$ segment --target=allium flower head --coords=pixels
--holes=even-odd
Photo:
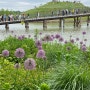
[[[21,40],[23,39],[22,36],[18,36],[18,39]]]
[[[87,41],[87,39],[84,39],[84,41]]]
[[[6,57],[9,56],[9,51],[7,50],[3,50],[2,52],[2,56]]]
[[[23,58],[25,54],[25,53],[24,49],[20,48],[18,48],[17,50],[16,48],[15,55],[17,58]]]
[[[11,32],[12,33],[14,33],[13,29]]]
[[[53,36],[47,35],[44,37],[44,41],[51,41],[52,40],[51,37]]]
[[[25,37],[25,35],[20,36],[22,37],[23,40]]]
[[[61,35],[57,34],[55,36],[56,39],[60,38],[60,36]]]
[[[68,42],[66,39],[64,43],[67,44]]]
[[[36,63],[34,59],[32,58],[28,58],[26,61],[25,59],[24,66],[26,70],[31,70],[35,69],[36,65]]]
[[[65,41],[64,40],[63,37],[60,37],[59,40],[61,42]]]
[[[42,32],[38,33],[41,35],[42,35]]]
[[[43,58],[45,55],[45,51],[43,50],[38,50],[36,57],[39,58]]]
[[[81,47],[82,51],[86,51],[86,46],[83,46]]]
[[[81,41],[80,43],[82,46],[83,42],[83,41]]]
[[[13,66],[17,69],[21,68],[20,67],[20,63],[17,63]]]
[[[74,39],[71,39],[70,42],[73,43],[74,43]]]
[[[38,49],[41,50],[42,50],[42,46],[38,46]]]
[[[79,41],[79,38],[76,38],[76,41]]]
[[[42,59],[45,60],[48,58],[45,56],[43,56]]]
[[[35,42],[37,47],[40,46],[42,46],[42,42],[40,40],[36,40],[36,42]]]
[[[31,36],[32,35],[28,35],[29,39]]]
[[[81,33],[84,35],[87,33],[85,31]]]

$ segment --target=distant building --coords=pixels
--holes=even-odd
[[[52,0],[52,2],[58,2],[58,0]]]

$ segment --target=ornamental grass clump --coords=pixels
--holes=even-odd
[[[61,63],[57,68],[56,66],[53,75],[51,72],[52,78],[52,80],[50,77],[51,81],[53,81],[49,83],[52,83],[51,88],[51,90],[90,90],[86,88],[89,88],[90,84],[90,74],[89,67],[81,65],[80,66],[73,64],[71,65],[70,63],[69,65],[65,64],[65,61],[62,66]],[[54,78],[54,81],[53,79]]]
[[[4,57],[8,57],[9,55],[9,51],[7,50],[3,50],[2,53],[3,58]]]

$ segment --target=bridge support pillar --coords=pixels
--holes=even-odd
[[[59,19],[59,28],[61,28],[61,19]]]
[[[76,18],[74,18],[74,27],[76,27]]]
[[[87,26],[89,26],[89,15],[87,18]]]
[[[25,22],[25,25],[26,31],[29,31],[29,22]]]
[[[79,19],[79,17],[75,17],[77,18],[74,18],[74,27],[78,27],[81,26],[81,16]]]
[[[79,18],[77,17],[76,23],[76,27],[78,27],[79,23]]]
[[[62,17],[61,22],[61,31],[63,35],[64,25],[64,19]]]
[[[47,30],[47,21],[45,20],[43,20],[43,30]]]
[[[9,24],[5,23],[7,24],[5,24],[6,32],[9,31]]]

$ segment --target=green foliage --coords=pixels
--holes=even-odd
[[[50,90],[50,89],[49,85],[45,83],[41,83],[40,88],[40,90]]]
[[[80,9],[82,11],[87,10],[85,11],[90,10],[90,8],[85,6],[81,3],[65,2],[50,2],[48,3],[47,3],[38,7],[34,9],[29,10],[24,13],[28,13],[27,14],[29,13],[31,18],[32,17],[36,17],[37,16],[37,12],[41,13],[40,14],[40,16],[48,16],[52,15],[52,11],[55,13],[53,14],[57,14],[57,11],[67,9],[71,11],[74,9]]]
[[[40,85],[41,82],[42,84],[43,77],[42,79],[43,76],[42,71],[37,69],[33,70],[34,71],[26,70],[25,71],[23,64],[20,65],[20,69],[19,67],[18,69],[14,67],[14,63],[13,62],[9,62],[9,61],[3,58],[0,58],[0,90],[37,90],[38,88],[36,87]]]
[[[2,15],[7,14],[5,15],[14,14],[12,15],[20,14],[20,11],[11,11],[7,9],[8,10],[1,9],[0,11],[0,15]]]
[[[52,75],[50,79],[49,83],[51,83],[51,90],[89,90],[86,88],[89,88],[90,84],[89,86],[90,82],[90,74],[89,67],[87,67],[87,64],[81,65],[79,66],[74,64],[70,65],[72,64],[67,64],[64,62],[60,64],[57,64],[59,65],[55,67],[53,73],[49,74]]]
[[[0,90],[89,90],[90,88],[90,46],[87,51],[82,51],[78,46],[72,43],[68,42],[67,44],[63,44],[60,42],[44,42],[42,46],[45,51],[46,55],[46,59],[44,60],[45,59],[41,58],[42,59],[36,58],[37,49],[35,45],[35,41],[33,39],[29,38],[24,38],[21,40],[18,39],[10,36],[3,41],[0,41],[0,53],[2,53],[2,50],[6,49],[10,51],[10,56],[5,58],[5,57],[0,56]],[[23,63],[26,58],[30,58],[28,57],[33,58],[36,60],[36,69],[34,70],[25,70]],[[17,48],[23,48],[25,51],[25,57],[22,59],[16,58],[14,55],[14,53]],[[14,64],[16,62],[19,61],[20,63],[20,68],[15,68]],[[35,34],[38,35],[38,32],[37,29]]]
[[[36,49],[35,43],[33,39],[24,38],[23,40],[19,40],[19,39],[10,36],[10,37],[9,37],[3,41],[0,42],[0,53],[2,53],[2,52],[4,49],[6,49],[10,51],[10,57],[8,58],[10,61],[12,61],[16,59],[14,55],[15,50],[18,48],[23,48],[25,50],[25,56],[24,59],[28,57],[35,57],[36,56],[37,48]],[[10,57],[11,57],[11,58]]]

